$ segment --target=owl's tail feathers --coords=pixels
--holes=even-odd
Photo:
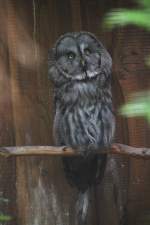
[[[78,225],[85,225],[87,221],[87,217],[89,202],[89,189],[84,192],[79,192],[77,201],[75,207],[76,212],[76,216],[78,223]]]

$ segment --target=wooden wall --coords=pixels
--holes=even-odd
[[[105,45],[111,54],[113,59],[113,83],[114,103],[116,110],[123,102],[127,101],[129,94],[135,91],[148,89],[150,86],[150,71],[144,65],[144,60],[147,54],[150,53],[150,35],[141,29],[129,26],[123,29],[116,29],[111,32],[107,32],[103,30],[101,25],[104,14],[112,8],[119,7],[133,7],[132,0],[125,1],[121,0],[66,0],[62,1],[56,0],[2,0],[0,3],[0,142],[1,146],[16,145],[53,145],[52,134],[53,110],[52,98],[53,89],[48,80],[47,69],[47,53],[59,35],[69,31],[75,31],[86,30],[95,33]],[[0,197],[7,198],[9,202],[0,202],[0,211],[4,212],[12,216],[13,219],[6,224],[17,225],[60,225],[72,225],[76,223],[73,206],[75,201],[76,194],[76,190],[72,188],[66,183],[60,158],[44,157],[25,157],[9,158],[7,159],[0,157]],[[110,224],[117,225],[142,225],[150,223],[150,178],[149,180],[150,168],[149,161],[117,157],[110,157],[103,183],[95,188],[92,195],[92,201],[89,212],[89,225],[106,225]],[[147,123],[142,119],[125,119],[117,116],[117,122],[116,141],[136,146],[150,146],[150,132]]]

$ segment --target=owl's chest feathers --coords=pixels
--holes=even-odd
[[[98,90],[98,88],[95,82],[76,82],[70,85],[67,85],[67,84],[63,86],[58,90],[57,95],[58,98],[57,98],[59,102],[67,105],[67,108],[70,104],[70,106],[74,105],[78,105],[85,106],[83,105],[88,103],[86,102],[93,101],[93,103],[97,100],[100,94]]]
[[[65,144],[69,144],[73,145],[77,144],[82,145],[93,143],[97,145],[101,143],[108,143],[111,138],[112,128],[110,128],[110,133],[105,135],[104,127],[111,127],[111,122],[113,118],[111,110],[111,92],[108,88],[106,90],[102,90],[94,84],[87,85],[84,83],[80,83],[70,87],[64,87],[67,89],[59,89],[57,93],[56,100],[56,114],[55,121],[57,121],[55,125],[56,130],[60,128],[60,134],[61,138],[65,141]],[[103,135],[101,135],[101,130],[103,130]],[[63,138],[62,135],[62,129],[63,131]],[[110,107],[107,107],[108,104]]]
[[[111,92],[110,85],[109,85],[104,89],[100,88],[98,84],[97,80],[93,80],[95,81],[83,82],[75,82],[72,84],[66,84],[56,90],[56,97],[58,105],[61,105],[61,108],[63,105],[63,110],[65,107],[69,108],[81,107],[82,109],[92,105],[96,107],[97,105],[97,103],[101,103],[103,105],[110,104],[112,100],[111,97]]]

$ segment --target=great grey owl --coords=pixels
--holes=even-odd
[[[54,47],[49,54],[49,77],[54,84],[55,92],[55,109],[54,132],[55,140],[57,145],[65,145],[70,146],[80,153],[78,157],[73,157],[63,158],[64,167],[69,182],[76,186],[79,191],[79,198],[76,205],[79,218],[81,224],[85,221],[88,205],[88,193],[89,187],[102,177],[106,162],[106,155],[98,154],[95,153],[98,149],[100,152],[103,147],[108,147],[111,143],[114,135],[115,123],[112,104],[111,83],[111,71],[112,61],[110,55],[98,39],[92,34],[88,32],[77,32],[75,33],[68,33],[60,37],[57,41]]]

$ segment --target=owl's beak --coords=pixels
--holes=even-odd
[[[81,65],[83,69],[84,73],[86,70],[86,63],[84,59],[81,59]]]

